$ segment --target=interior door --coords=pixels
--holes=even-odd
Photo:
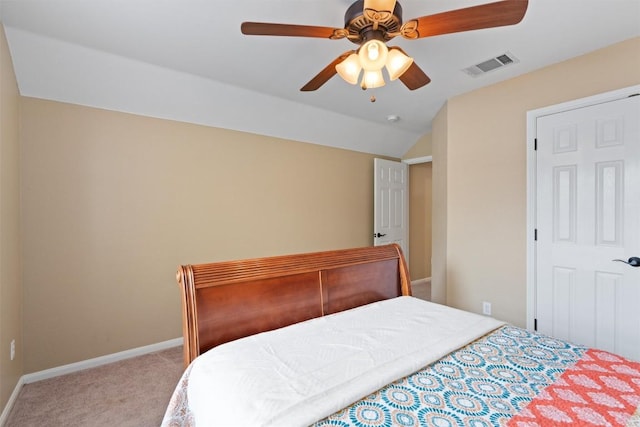
[[[375,158],[374,163],[374,228],[373,233],[375,246],[392,243],[397,243],[401,246],[407,263],[409,258],[408,247],[408,166],[404,163]]]
[[[640,361],[640,268],[616,261],[640,256],[640,96],[622,99],[537,118],[536,199],[536,306],[537,328],[540,332],[577,343],[614,352]]]

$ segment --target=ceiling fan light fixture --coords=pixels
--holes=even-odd
[[[362,89],[370,89],[384,86],[385,84],[384,78],[381,70],[365,70],[362,78],[361,85]]]
[[[371,39],[361,46],[358,53],[362,68],[366,71],[379,71],[384,67],[387,61],[388,53],[388,48],[382,41],[375,39]]]
[[[339,76],[349,83],[354,85],[358,83],[358,79],[361,72],[362,68],[360,64],[360,60],[358,54],[352,53],[343,61],[336,65],[335,69]]]
[[[377,83],[373,81],[372,74],[361,80],[362,87],[381,86],[379,76],[380,72],[387,64],[388,48],[385,44],[398,35],[408,40],[477,30],[515,25],[522,21],[527,10],[529,0],[503,0],[422,16],[403,23],[402,8],[398,0],[355,0],[347,9],[344,15],[344,28],[306,25],[259,22],[243,22],[240,29],[243,34],[250,35],[309,37],[334,40],[345,39],[359,46],[357,53],[360,59],[360,65],[366,71],[375,71]],[[432,81],[411,58],[397,62],[393,57],[386,69],[392,79],[400,79],[409,90],[417,90]],[[337,57],[299,90],[306,91],[317,90],[337,73],[337,65],[343,62],[354,51],[350,51]],[[344,70],[343,80],[354,81],[353,71]],[[392,53],[392,57],[401,56]],[[402,49],[395,47],[403,54]]]
[[[389,50],[387,60],[386,67],[391,81],[398,79],[401,76],[407,71],[414,61],[412,58],[403,53],[400,49],[395,49],[393,48]]]

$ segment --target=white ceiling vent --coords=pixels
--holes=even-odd
[[[503,67],[512,64],[520,62],[515,56],[508,52],[503,54],[466,68],[461,70],[472,77],[476,77],[480,75]]]

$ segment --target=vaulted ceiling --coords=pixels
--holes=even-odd
[[[516,25],[410,40],[398,37],[387,44],[402,47],[432,80],[428,85],[411,92],[398,80],[380,88],[363,91],[335,76],[314,92],[300,92],[300,88],[341,53],[356,47],[347,40],[242,35],[239,27],[244,20],[343,28],[345,12],[352,1],[339,0],[2,0],[0,10],[22,95],[244,131],[400,158],[421,136],[430,131],[432,119],[448,98],[486,86],[640,35],[640,0],[531,0],[522,23]],[[401,0],[404,20],[489,2],[480,0]],[[512,55],[516,62],[473,78],[461,70],[505,53]],[[389,116],[398,116],[397,122],[388,120]]]

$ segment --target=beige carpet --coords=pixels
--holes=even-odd
[[[83,426],[100,427],[105,426],[134,427],[159,426],[172,393],[182,373],[182,346],[169,349],[46,380],[24,385],[7,420],[6,427],[32,427]]]

